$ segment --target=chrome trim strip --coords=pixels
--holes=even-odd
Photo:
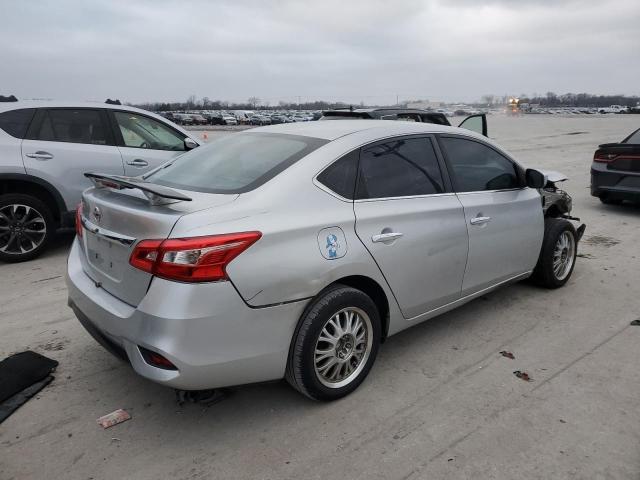
[[[409,199],[415,199],[436,197],[453,196],[457,195],[453,192],[447,192],[443,193],[406,196],[392,197],[387,197],[368,199],[360,199],[354,200],[354,203],[374,202],[381,201],[387,201]]]
[[[496,193],[514,191],[523,191],[529,188],[530,187],[519,187],[515,188],[506,189],[492,190],[483,190],[479,191],[461,192],[457,192],[457,195],[467,195],[471,194],[490,193]]]
[[[116,233],[98,226],[88,220],[83,216],[81,216],[81,221],[83,226],[90,232],[106,239],[113,242],[119,243],[126,246],[130,246],[138,240],[135,238]]]

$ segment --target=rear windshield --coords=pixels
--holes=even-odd
[[[150,182],[180,189],[212,193],[242,193],[255,189],[280,173],[297,161],[328,142],[322,139],[293,135],[254,132],[230,134],[207,144],[179,157],[174,161],[144,177]]]

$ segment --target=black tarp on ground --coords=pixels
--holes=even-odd
[[[50,374],[57,367],[58,362],[31,351],[25,351],[8,357],[0,362],[0,423],[18,408],[50,382],[53,378]]]

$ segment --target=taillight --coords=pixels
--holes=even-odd
[[[604,152],[597,150],[594,155],[593,161],[603,163],[609,163],[611,162],[619,156],[616,154]]]
[[[226,267],[231,261],[257,241],[261,236],[261,232],[242,232],[238,233],[199,237],[158,240],[144,240],[138,243],[130,258],[130,264],[136,268],[166,279],[189,282],[202,282],[227,280]]]
[[[75,225],[76,235],[80,238],[82,238],[83,234],[82,217],[83,202],[80,202],[77,207],[76,211],[75,220]]]

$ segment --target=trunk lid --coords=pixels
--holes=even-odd
[[[129,265],[129,259],[134,247],[142,239],[164,239],[168,237],[178,219],[185,215],[198,211],[227,204],[234,201],[239,195],[212,194],[178,190],[172,192],[182,194],[191,199],[190,201],[169,200],[165,198],[166,202],[153,202],[143,191],[136,188],[121,190],[111,188],[97,187],[85,191],[83,196],[82,220],[84,227],[81,242],[83,249],[83,270],[97,285],[119,299],[133,306],[137,306],[148,290],[152,275]]]

